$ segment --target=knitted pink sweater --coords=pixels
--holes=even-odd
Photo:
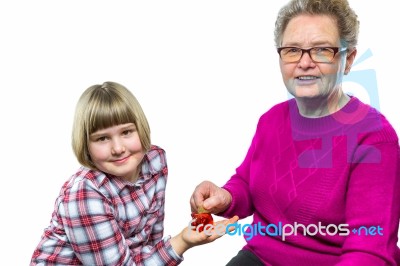
[[[400,152],[398,138],[393,128],[381,113],[360,101],[356,97],[352,97],[349,103],[336,113],[322,118],[305,118],[300,115],[294,99],[278,104],[261,116],[252,143],[242,164],[237,168],[236,172],[224,186],[232,195],[232,204],[222,215],[226,217],[237,215],[241,218],[253,215],[253,222],[245,234],[247,243],[244,248],[252,251],[267,265],[325,266],[334,265],[400,265],[400,251],[397,244],[400,210]]]

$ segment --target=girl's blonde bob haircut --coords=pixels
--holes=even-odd
[[[72,149],[80,164],[87,167],[94,169],[96,168],[91,160],[88,148],[88,143],[90,135],[96,131],[117,125],[129,123],[135,124],[144,151],[148,151],[151,147],[150,128],[144,113],[139,103],[133,94],[126,88],[122,85],[115,82],[108,81],[100,85],[94,85],[85,90],[79,99],[76,107],[72,133]]]

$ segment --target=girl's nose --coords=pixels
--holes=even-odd
[[[118,140],[114,140],[113,143],[111,153],[114,155],[123,154],[121,153],[125,152],[125,148],[122,142]]]

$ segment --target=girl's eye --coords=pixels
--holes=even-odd
[[[106,136],[102,136],[98,138],[97,137],[96,141],[101,142],[103,142],[107,140],[107,137]]]
[[[134,130],[130,129],[131,130],[126,130],[122,132],[122,135],[128,135],[132,134]]]

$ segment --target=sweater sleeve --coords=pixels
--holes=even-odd
[[[256,148],[259,142],[260,138],[259,138],[262,127],[263,115],[259,120],[255,134],[253,137],[251,144],[243,161],[240,166],[236,168],[236,172],[227,182],[223,187],[225,189],[230,192],[232,197],[232,201],[228,209],[223,212],[223,213],[218,214],[228,218],[237,215],[241,219],[245,218],[253,214],[254,210],[250,191],[249,186],[251,181],[250,177],[251,163],[253,159]]]
[[[349,226],[349,233],[343,245],[340,261],[336,266],[359,265],[398,265],[394,260],[397,246],[400,209],[400,152],[397,137],[395,137],[396,140],[377,143],[369,143],[373,149],[363,149],[357,156],[357,162],[352,163],[352,169],[348,185],[345,216],[346,214],[346,222]],[[371,156],[379,159],[378,163],[371,162]],[[392,131],[392,135],[396,134]]]

